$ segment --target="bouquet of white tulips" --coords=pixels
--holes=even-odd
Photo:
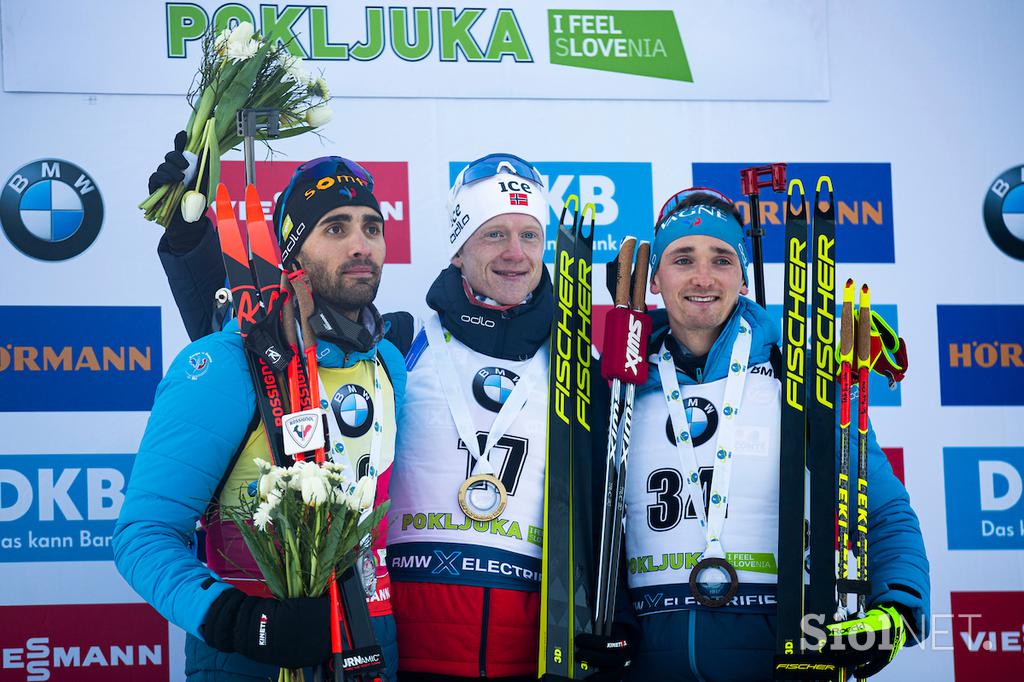
[[[324,594],[335,571],[340,575],[356,562],[361,552],[368,548],[371,534],[387,511],[391,501],[386,501],[371,511],[376,493],[376,479],[367,475],[353,485],[342,475],[344,467],[331,462],[298,461],[291,467],[276,467],[257,457],[255,461],[261,472],[257,496],[241,495],[238,507],[222,507],[222,513],[236,524],[256,562],[271,593],[278,598],[317,597]]]
[[[236,126],[237,111],[247,108],[269,108],[280,110],[281,138],[290,137],[314,130],[328,122],[333,114],[326,103],[331,96],[324,78],[311,75],[304,67],[301,58],[292,55],[287,46],[266,40],[247,22],[242,22],[232,29],[226,29],[216,36],[212,29],[204,36],[202,61],[187,98],[193,111],[186,126],[188,141],[184,151],[198,158],[198,178],[202,179],[207,169],[209,181],[206,185],[186,193],[183,184],[161,186],[139,205],[148,220],[167,226],[179,204],[186,221],[195,222],[214,198],[219,179],[220,159],[222,152],[235,147],[241,142]]]

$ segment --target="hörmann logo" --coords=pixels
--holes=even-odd
[[[162,371],[160,307],[0,306],[0,411],[19,412],[42,411],[149,411]]]
[[[836,206],[836,261],[844,263],[895,263],[892,209],[891,163],[789,163],[786,176],[803,180],[805,186],[813,186],[820,175],[831,176],[835,188]],[[692,180],[695,186],[714,187],[733,199],[744,218],[745,224],[749,224],[749,206],[741,191],[739,170],[760,164],[746,163],[693,163]],[[784,259],[784,242],[785,195],[764,192],[760,195],[761,219],[766,231],[764,239],[764,258],[766,262],[781,263]]]
[[[0,621],[5,625],[0,631],[0,679],[33,682],[52,680],[84,681],[100,679],[105,681],[166,680],[169,674],[167,655],[168,623],[146,604],[82,604],[0,607]]]
[[[984,405],[995,406],[1024,405],[1024,394],[1019,389],[1024,383],[1024,305],[938,305],[937,319],[940,365],[940,392],[942,405]]]

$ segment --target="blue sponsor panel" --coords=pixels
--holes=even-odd
[[[890,390],[887,378],[875,372],[871,372],[869,380],[869,403],[870,407],[882,406],[893,407],[901,405],[901,385],[897,384]],[[897,306],[893,304],[873,304],[871,308],[882,316],[897,334],[899,333]],[[778,323],[781,334],[782,326],[782,305],[776,304],[771,304],[767,306],[768,314]],[[836,307],[836,337],[838,341],[841,315],[841,305]],[[854,367],[853,384],[854,397],[857,390],[856,367]],[[856,415],[853,415],[854,425],[856,422]],[[837,292],[841,299],[842,292]],[[838,401],[838,388],[836,396]]]
[[[1024,447],[945,447],[943,451],[946,505],[947,538],[949,550],[1024,550]]]
[[[551,206],[546,232],[547,246],[544,262],[553,263],[558,222],[566,198],[574,194],[580,197],[581,205],[594,202],[596,212],[593,263],[605,263],[614,259],[617,254],[622,238],[628,235],[648,238],[653,229],[653,197],[651,164],[639,162],[585,162],[551,161],[534,164],[542,176]],[[449,162],[449,184],[453,183],[466,161]]]
[[[133,454],[109,454],[101,455],[0,455],[0,562],[77,561],[112,561],[110,539],[123,502],[134,459]]]
[[[836,220],[837,260],[842,263],[895,263],[892,197],[891,163],[788,163],[786,180],[797,179],[802,181],[807,198],[812,201],[819,176],[829,176],[833,183],[836,206]],[[740,170],[761,164],[754,162],[740,163],[692,163],[692,179],[694,186],[706,186],[723,192],[735,202],[743,215],[745,223],[749,225],[749,205],[741,190]],[[762,188],[760,195],[762,225],[766,231],[763,241],[765,263],[783,263],[784,224],[786,193],[773,193],[770,188]]]
[[[426,543],[414,542],[393,544],[388,547],[389,572],[394,579],[405,582],[428,582],[530,591],[540,590],[541,566],[540,559],[497,548],[477,544],[461,543]],[[479,533],[490,524],[506,524],[504,519],[482,522],[467,519],[464,523],[466,530],[474,525]]]
[[[945,406],[1024,406],[1024,349],[1024,305],[937,305],[937,322],[940,368],[941,404]]]
[[[151,408],[156,387],[161,378],[162,367],[160,307],[147,307],[0,306],[0,411],[13,412],[58,411],[147,411]]]

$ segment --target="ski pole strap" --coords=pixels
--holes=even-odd
[[[350,567],[338,578],[341,603],[345,627],[341,628],[347,640],[344,644],[344,652],[334,654],[334,665],[336,673],[340,664],[346,679],[363,680],[371,680],[379,678],[386,666],[382,650],[373,629],[366,601],[366,596],[360,576],[354,567]]]
[[[888,381],[890,389],[895,389],[896,384],[904,379],[909,363],[906,341],[897,334],[877,310],[871,309],[871,327],[869,361],[869,367],[872,371],[885,377]],[[836,347],[837,368],[841,370],[844,358],[841,349]],[[859,319],[859,310],[855,314],[855,319]]]
[[[720,537],[724,526],[730,484],[737,420],[746,379],[752,340],[751,328],[741,317],[736,337],[733,341],[721,414],[723,418],[718,430],[710,493],[709,509],[705,510],[699,475],[699,468],[674,362],[671,354],[663,341],[658,357],[658,368],[664,395],[675,434],[676,450],[680,457],[682,473],[701,527],[705,533],[706,548],[702,558],[726,558]]]

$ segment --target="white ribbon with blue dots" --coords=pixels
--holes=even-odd
[[[705,511],[703,494],[699,478],[699,468],[692,441],[689,422],[684,408],[685,400],[680,387],[673,359],[664,342],[659,350],[658,365],[661,382],[676,439],[676,449],[680,457],[682,475],[706,540],[706,548],[701,558],[725,558],[721,537],[725,521],[733,458],[733,450],[736,433],[736,425],[746,379],[751,347],[752,336],[750,326],[741,317],[738,331],[732,345],[729,367],[715,446],[716,457],[712,474],[709,509]]]

